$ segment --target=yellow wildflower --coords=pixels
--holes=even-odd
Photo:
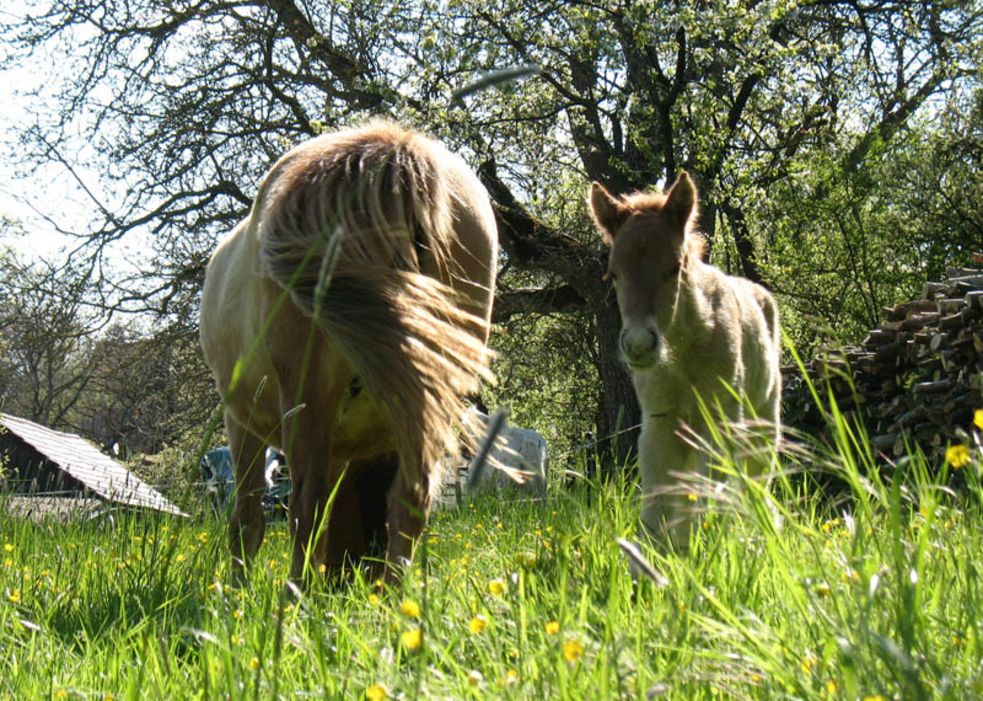
[[[815,586],[814,590],[817,595],[821,597],[826,597],[831,596],[832,590],[829,584],[825,582],[820,582]]]
[[[564,641],[561,647],[562,653],[564,658],[568,663],[573,664],[581,657],[584,651],[584,645],[578,640],[571,638]]]
[[[869,695],[862,697],[862,701],[888,701],[884,696],[879,694]]]
[[[369,701],[384,701],[390,697],[388,690],[384,685],[377,683],[368,687],[365,692],[365,698]]]
[[[8,595],[8,599],[11,603],[16,604],[20,604],[21,600],[20,590],[12,590]]]
[[[67,690],[61,688],[54,691],[53,696],[56,699],[63,699],[67,698],[68,694]]]
[[[537,554],[531,551],[522,551],[516,555],[515,560],[518,566],[528,568],[534,567],[537,563]]]
[[[546,623],[544,627],[546,633],[550,635],[556,635],[560,630],[560,623],[555,620],[551,620]]]
[[[508,687],[516,685],[518,682],[518,672],[513,669],[506,670],[505,676],[498,681],[498,685],[501,687]]]
[[[411,651],[420,648],[422,644],[423,636],[421,629],[417,628],[412,628],[402,633],[401,638],[401,642],[404,648]]]
[[[14,545],[10,543],[5,543],[4,546],[4,551],[8,553],[13,552],[14,548]]]
[[[10,558],[5,558],[4,561],[4,566],[9,568],[13,566],[13,560]]]
[[[855,569],[851,568],[842,573],[841,578],[844,582],[849,583],[855,583],[860,581],[860,575]]]
[[[498,596],[504,594],[507,588],[506,581],[500,578],[490,580],[487,586],[489,594]]]
[[[420,606],[417,602],[411,599],[404,599],[400,606],[400,611],[409,618],[419,619],[421,611]]]
[[[974,425],[978,430],[983,431],[983,409],[977,409],[974,413]]]
[[[811,674],[818,663],[818,659],[812,653],[808,653],[802,660],[800,666],[800,670],[805,674]]]
[[[488,620],[485,616],[478,614],[471,619],[469,625],[469,629],[472,634],[479,634],[485,631],[488,624]]]
[[[695,493],[688,493],[687,495],[687,499],[692,502],[696,502],[699,498],[697,494]]]
[[[373,593],[368,596],[368,603],[372,606],[378,605],[380,601],[380,597],[377,594]]]
[[[255,671],[259,668],[261,664],[259,659],[257,656],[253,656],[250,661],[249,664],[250,669]]]
[[[951,446],[946,450],[945,459],[954,469],[960,469],[970,462],[970,452],[967,446],[959,444]]]

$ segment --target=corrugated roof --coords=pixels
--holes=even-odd
[[[94,493],[109,501],[185,516],[179,508],[121,464],[101,452],[94,446],[80,436],[53,430],[24,419],[0,413],[0,424],[41,453],[71,476],[81,482]]]

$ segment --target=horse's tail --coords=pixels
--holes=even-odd
[[[284,159],[261,194],[261,256],[267,272],[286,290],[299,308],[318,319],[332,341],[336,342],[385,414],[401,461],[403,478],[425,489],[436,489],[445,455],[470,435],[464,397],[477,389],[479,378],[488,378],[487,321],[463,309],[460,295],[449,286],[454,274],[452,197],[432,141],[390,124],[379,124],[335,138],[318,149],[301,149],[295,157]]]

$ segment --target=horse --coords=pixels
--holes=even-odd
[[[285,453],[292,485],[287,509],[293,541],[290,581],[303,584],[317,572],[336,574],[384,547],[381,576],[393,582],[412,555],[443,477],[444,456],[473,434],[465,398],[490,376],[488,342],[497,255],[497,228],[488,193],[462,159],[425,135],[385,120],[321,135],[293,147],[272,166],[261,183],[249,213],[216,248],[207,265],[201,302],[200,335],[205,358],[224,402],[224,420],[235,464],[235,496],[229,528],[233,578],[241,583],[264,538],[264,450],[269,445]]]
[[[746,279],[727,275],[703,261],[705,241],[695,230],[699,196],[692,178],[683,170],[667,193],[637,192],[617,197],[596,181],[591,186],[588,205],[592,219],[609,251],[607,276],[613,283],[622,322],[619,340],[621,357],[628,365],[643,414],[638,446],[638,462],[642,493],[641,521],[645,530],[660,545],[686,551],[693,520],[687,500],[686,476],[707,475],[707,452],[697,447],[712,442],[711,412],[718,411],[721,418],[739,425],[752,418],[760,421],[767,434],[749,457],[746,473],[759,476],[770,463],[780,436],[780,337],[778,307],[768,290]]]

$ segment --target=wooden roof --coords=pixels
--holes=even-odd
[[[105,455],[93,445],[78,435],[53,430],[24,419],[0,413],[0,425],[36,450],[66,473],[83,484],[92,492],[105,500],[130,506],[151,509],[183,516],[187,515],[160,493],[142,480],[120,463]]]

